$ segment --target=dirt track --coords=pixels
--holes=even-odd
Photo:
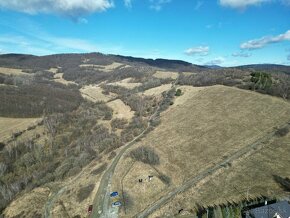
[[[146,129],[139,135],[132,140],[131,142],[127,143],[114,159],[112,163],[103,176],[97,193],[93,203],[93,209],[91,217],[103,217],[107,218],[116,217],[118,216],[115,210],[110,210],[109,207],[109,201],[110,195],[109,197],[111,181],[116,167],[119,161],[125,152],[139,139],[146,133],[151,126],[151,121],[153,121],[158,113],[160,109],[160,105],[159,105],[154,113],[149,119],[148,125]],[[175,88],[175,83],[173,83],[172,88]]]
[[[273,137],[275,136],[276,130],[275,130],[271,132],[259,139],[253,143],[243,148],[232,154],[232,155],[218,163],[214,166],[207,169],[195,176],[190,179],[181,186],[177,188],[172,190],[168,193],[155,202],[147,208],[141,212],[134,216],[134,217],[141,218],[147,217],[155,211],[160,208],[171,199],[180,193],[181,193],[192,187],[202,180],[208,176],[213,174],[219,170],[223,168],[234,161],[249,153],[263,148],[263,147],[262,143],[267,141]],[[281,128],[286,127],[290,127],[290,123],[288,123],[282,126],[281,127]]]

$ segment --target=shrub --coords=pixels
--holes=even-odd
[[[4,149],[5,145],[3,142],[0,142],[0,151]]]
[[[284,190],[289,192],[290,190],[290,179],[286,178],[283,178],[277,175],[273,175],[273,178],[276,183],[280,185],[280,187],[284,189]]]
[[[92,175],[97,175],[103,172],[107,167],[107,163],[102,164],[100,167],[99,167],[91,172]]]
[[[144,162],[142,163],[153,165],[158,165],[160,162],[159,157],[152,148],[147,147],[143,146],[138,148],[137,148],[131,151],[130,154],[131,158],[135,159],[137,161]]]
[[[181,89],[177,89],[176,94],[175,92],[175,96],[181,96],[182,94],[182,93]]]
[[[285,128],[281,128],[276,131],[275,135],[281,137],[282,137],[286,136],[289,132],[289,128],[287,127],[283,127]]]
[[[162,175],[158,175],[158,177],[164,184],[169,185],[171,184],[171,178],[165,175],[166,174],[160,174]]]
[[[123,119],[116,118],[112,120],[111,123],[111,127],[114,129],[124,129],[126,124],[128,123],[126,119],[122,118]]]
[[[95,184],[90,184],[90,185],[83,187],[80,189],[79,190],[77,194],[78,201],[79,203],[88,198],[91,193],[94,189],[95,188]]]

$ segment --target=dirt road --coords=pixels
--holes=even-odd
[[[100,217],[105,218],[119,217],[118,216],[118,214],[117,209],[112,209],[110,205],[109,206],[110,198],[110,188],[113,175],[115,171],[115,169],[119,161],[125,152],[139,139],[148,131],[151,126],[151,121],[153,121],[156,117],[160,110],[160,105],[162,104],[159,104],[155,112],[151,116],[149,119],[147,128],[140,134],[131,141],[125,145],[124,146],[122,150],[117,154],[110,166],[102,177],[99,188],[93,203],[93,210],[91,216],[91,217],[96,218]],[[175,88],[176,80],[172,85],[171,89]],[[168,93],[170,91],[167,91],[167,95]]]

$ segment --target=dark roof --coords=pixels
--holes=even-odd
[[[282,201],[277,203],[255,208],[250,210],[246,212],[246,218],[272,218],[276,215],[280,215],[280,217],[285,218],[289,218],[290,216],[290,204],[286,201]]]

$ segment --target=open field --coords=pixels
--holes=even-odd
[[[90,86],[85,86],[80,89],[80,91],[83,97],[84,98],[94,102],[101,101],[107,102],[108,101],[116,97],[117,96],[112,93],[111,93],[108,95],[103,94],[103,89],[101,87],[94,85],[88,85]]]
[[[163,84],[163,85],[153,88],[149,89],[142,93],[143,94],[149,96],[159,96],[164,92],[169,90],[172,86],[172,84]]]
[[[98,70],[105,72],[110,72],[122,66],[127,67],[130,65],[125,65],[121,63],[115,62],[109,65],[99,65],[87,64],[83,64],[79,66],[81,67],[88,68],[88,67],[92,68],[96,68]]]
[[[187,191],[178,195],[158,211],[155,212],[151,217],[158,217],[162,216],[166,213],[171,215],[176,214],[178,209],[182,208],[184,211],[188,211],[198,204],[204,207],[223,204],[228,201],[232,203],[239,202],[246,199],[254,199],[261,196],[266,196],[270,198],[284,197],[289,195],[274,179],[274,175],[282,177],[290,177],[289,168],[290,168],[289,155],[290,149],[289,145],[290,141],[290,133],[286,136],[281,138],[280,137],[276,137],[263,145],[263,148],[251,155],[246,157],[240,161],[234,163],[223,172],[218,173],[199,183]]]
[[[119,86],[129,89],[132,89],[141,85],[143,84],[141,83],[137,83],[129,82],[133,79],[131,78],[128,78],[124,79],[120,81],[112,83],[108,83],[108,85]]]
[[[135,145],[131,149],[141,146],[153,147],[160,158],[160,164],[155,167],[158,172],[168,177],[170,182],[165,191],[152,197],[153,193],[157,193],[161,190],[148,188],[144,196],[136,195],[134,186],[138,185],[138,178],[148,176],[148,167],[140,168],[137,173],[136,170],[130,170],[128,163],[130,158],[123,158],[117,167],[114,179],[114,189],[121,190],[119,180],[126,174],[126,180],[131,182],[124,183],[124,189],[135,205],[128,209],[126,216],[123,210],[121,216],[131,217],[150,204],[167,192],[181,185],[186,181],[208,168],[213,166],[227,157],[254,142],[268,133],[273,131],[274,128],[288,122],[290,115],[290,104],[280,99],[243,90],[223,86],[203,87],[198,88],[186,86],[181,86],[183,95],[176,98],[174,104],[166,111],[161,114],[161,123],[155,130],[151,132],[140,142]],[[238,177],[232,181],[232,185],[239,184]],[[213,195],[213,190],[209,189],[208,195]],[[280,168],[285,170],[284,166],[281,162]],[[263,178],[258,177],[257,180],[262,180]],[[264,170],[259,169],[261,173]]]
[[[34,125],[40,119],[38,118],[10,118],[0,117],[0,141],[4,141],[10,138],[12,133],[25,130],[30,126]]]
[[[56,74],[58,72],[58,68],[51,68],[47,71],[54,73],[52,74]]]
[[[75,82],[66,80],[63,78],[63,73],[55,73],[54,76],[54,81],[57,82],[61,83],[65,85],[72,84],[77,84]]]
[[[118,119],[124,118],[128,120],[130,120],[134,115],[134,111],[132,111],[130,107],[123,102],[122,100],[118,99],[115,100],[108,103],[106,104],[113,109],[113,119],[116,118],[120,118]]]
[[[23,72],[22,69],[18,69],[8,68],[0,67],[0,74],[13,75],[17,76],[24,75],[30,75],[30,74]]]
[[[170,78],[173,79],[177,79],[178,75],[178,73],[176,72],[158,71],[156,71],[156,72],[153,76],[157,78],[164,79]]]

